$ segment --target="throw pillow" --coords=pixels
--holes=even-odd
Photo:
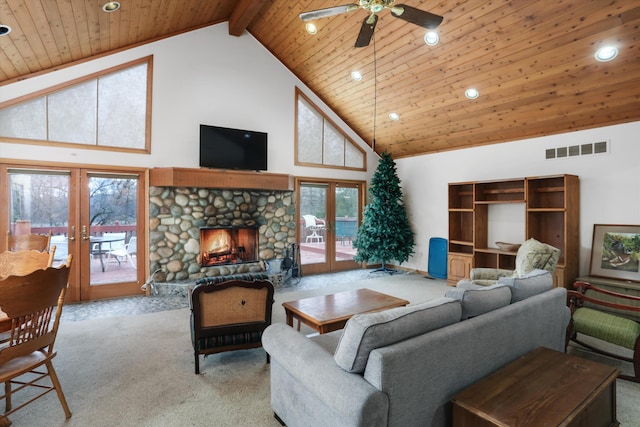
[[[474,289],[453,288],[446,292],[445,297],[453,298],[461,302],[462,310],[462,320],[477,316],[502,307],[509,305],[511,301],[511,289],[507,286],[503,284],[496,284],[491,286]]]
[[[522,277],[537,268],[544,268],[552,256],[552,249],[547,245],[534,239],[528,239],[521,245],[516,258],[516,272],[518,277]]]
[[[504,278],[499,279],[498,283],[506,285],[511,288],[511,303],[523,300],[529,297],[549,290],[553,288],[553,277],[549,271],[537,269],[522,277],[518,278],[514,277]]]
[[[345,371],[353,373],[363,373],[368,360],[369,354],[372,350],[399,342],[460,321],[461,317],[461,307],[459,302],[449,298],[440,298],[416,305],[391,309],[378,312],[358,314],[352,317],[346,324],[334,355],[335,362]]]

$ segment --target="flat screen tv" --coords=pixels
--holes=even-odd
[[[267,133],[254,131],[213,126],[200,124],[200,154],[199,161],[200,167],[224,169],[251,170],[267,170]]]

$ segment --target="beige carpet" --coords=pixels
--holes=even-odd
[[[36,427],[41,426],[99,427],[104,426],[280,426],[273,418],[269,400],[269,370],[263,349],[240,351],[210,356],[201,362],[201,375],[194,375],[193,358],[189,334],[188,308],[155,313],[62,323],[60,329],[57,344],[58,355],[54,361],[73,416],[67,422],[55,394],[50,394],[13,414],[10,418],[14,426]],[[364,287],[385,292],[415,303],[442,296],[447,288],[443,281],[426,279],[422,276],[414,274],[370,279],[321,289],[276,293],[273,322],[284,322],[283,302],[309,296]],[[623,426],[633,426],[640,417],[639,401],[640,385],[618,380],[618,397],[619,419]]]

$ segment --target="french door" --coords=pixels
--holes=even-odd
[[[303,274],[315,274],[355,269],[361,266],[352,259],[356,252],[352,244],[362,217],[362,207],[364,203],[364,193],[365,183],[360,181],[342,181],[300,178],[296,180],[298,219],[298,239],[300,250],[300,261]]]
[[[51,245],[55,247],[54,266],[64,262],[69,253],[73,258],[67,297],[67,301],[82,301],[141,294],[140,288],[146,277],[146,270],[144,240],[146,223],[144,219],[146,187],[143,170],[117,170],[106,168],[72,168],[68,167],[13,164],[1,164],[0,169],[0,182],[5,183],[0,190],[0,202],[4,211],[0,231],[4,235],[7,231],[14,234],[27,233],[52,233]],[[5,250],[3,241],[0,250]]]

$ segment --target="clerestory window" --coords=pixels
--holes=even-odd
[[[0,103],[0,136],[3,142],[9,142],[61,146],[80,145],[84,148],[92,148],[116,151],[150,151],[151,83],[152,57],[147,57],[23,97]]]
[[[347,169],[354,170],[366,170],[366,152],[350,139],[307,98],[296,88],[296,140],[295,161],[296,165]]]

